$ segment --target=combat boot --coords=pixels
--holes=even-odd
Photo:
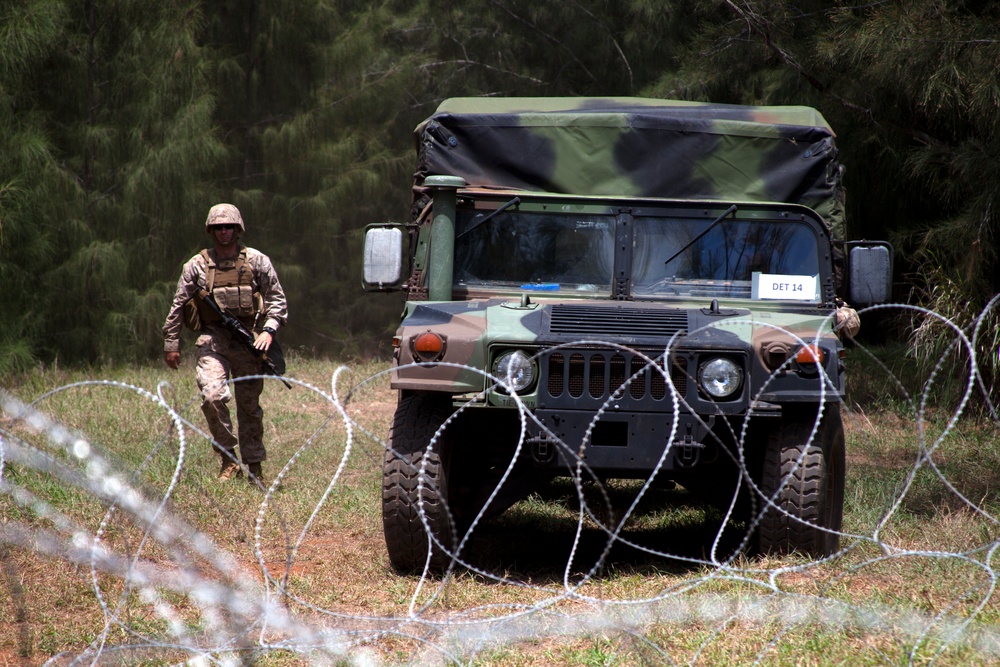
[[[242,476],[242,470],[239,463],[227,457],[223,457],[218,477],[218,481],[226,481],[234,477],[238,478]]]
[[[263,487],[264,481],[262,474],[262,466],[260,462],[256,462],[247,464],[248,472],[248,483],[252,486],[256,486],[256,482],[260,482]]]

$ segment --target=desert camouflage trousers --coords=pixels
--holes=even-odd
[[[263,379],[241,379],[246,376],[261,374],[261,365],[259,359],[247,349],[232,341],[223,342],[217,339],[210,345],[199,346],[196,376],[198,385],[203,397],[202,409],[214,440],[213,447],[225,458],[231,457],[246,464],[261,462],[267,458],[263,440],[263,411],[258,403],[263,387]],[[235,394],[238,437],[233,428],[229,404]],[[240,457],[236,457],[235,450],[238,444]],[[233,377],[232,389],[227,381]]]

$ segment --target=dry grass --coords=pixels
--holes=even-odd
[[[105,656],[128,663],[171,663],[191,656],[173,647],[165,608],[217,657],[253,655],[259,664],[300,664],[320,658],[304,644],[282,651],[280,641],[302,637],[302,627],[356,631],[353,649],[390,664],[444,660],[480,665],[635,665],[656,664],[873,665],[935,662],[942,665],[1000,664],[1000,649],[992,642],[1000,622],[991,566],[999,527],[975,507],[996,516],[999,467],[995,426],[981,421],[962,422],[935,447],[948,415],[934,415],[922,440],[948,486],[925,464],[913,472],[922,450],[915,418],[896,403],[867,411],[857,404],[845,414],[850,456],[844,544],[852,549],[832,563],[814,564],[797,558],[753,559],[741,556],[722,569],[704,564],[721,521],[718,513],[690,503],[684,490],[650,489],[622,536],[645,547],[688,559],[668,559],[616,543],[603,567],[587,577],[609,538],[588,518],[579,530],[575,488],[560,481],[475,531],[468,558],[491,577],[460,568],[446,581],[398,575],[389,566],[382,539],[379,503],[382,445],[396,403],[384,376],[358,389],[345,408],[356,426],[346,459],[347,430],[333,406],[314,390],[268,383],[264,399],[269,481],[288,463],[277,492],[267,496],[243,483],[217,484],[215,459],[202,439],[188,429],[184,465],[162,512],[199,531],[236,564],[237,575],[227,578],[206,558],[191,559],[191,536],[175,544],[148,536],[143,523],[63,481],[24,463],[5,462],[4,479],[49,504],[52,515],[0,495],[0,528],[29,527],[36,538],[0,550],[0,665],[39,665],[63,651],[78,653],[104,639],[105,647],[137,647]],[[271,644],[267,651],[231,651],[218,646],[218,626],[182,587],[160,586],[162,607],[117,575],[96,574],[64,553],[44,556],[40,530],[60,535],[59,515],[91,535],[99,531],[109,550],[166,573],[188,566],[209,580],[268,592],[300,627],[290,630],[254,628],[243,645]],[[72,387],[39,401],[38,406],[112,456],[149,499],[164,499],[178,461],[178,440],[165,414],[149,397],[119,385]],[[197,427],[203,424],[196,402],[191,361],[181,374],[158,368],[105,370],[88,373],[40,372],[8,384],[25,401],[83,379],[112,379],[154,392],[159,381],[169,378],[168,402]],[[7,416],[0,428],[52,456],[65,470],[85,468],[47,442],[46,436]],[[293,377],[329,394],[335,364],[292,359]],[[622,482],[609,488],[616,507],[626,507],[640,485]],[[385,367],[361,363],[338,386],[347,389]],[[962,636],[948,636],[959,619],[972,619]],[[322,500],[342,461],[347,461],[329,496]]]

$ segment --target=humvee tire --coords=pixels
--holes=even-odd
[[[762,553],[778,555],[796,552],[812,557],[827,557],[839,549],[839,533],[842,524],[845,482],[845,440],[839,405],[827,405],[824,410],[823,416],[812,442],[806,445],[815,422],[815,411],[796,412],[783,418],[781,425],[770,432],[766,440],[760,488],[765,499],[773,497],[774,507],[766,507],[758,528],[758,545]]]
[[[453,559],[440,545],[453,552],[455,548],[455,527],[448,505],[448,467],[450,459],[451,439],[446,430],[441,432],[430,448],[431,439],[452,413],[450,395],[428,392],[415,392],[401,394],[394,416],[383,466],[382,501],[383,531],[391,564],[400,572],[422,572],[426,564],[431,572],[443,572]],[[428,563],[428,548],[432,554]]]

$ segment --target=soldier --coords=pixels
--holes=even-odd
[[[213,447],[221,456],[219,481],[243,475],[239,460],[246,466],[251,485],[262,479],[261,464],[266,458],[259,398],[263,388],[263,378],[248,380],[239,378],[261,374],[261,359],[234,338],[221,324],[220,316],[204,303],[200,295],[212,295],[220,308],[239,319],[256,335],[253,347],[265,353],[273,343],[275,332],[286,323],[287,313],[285,295],[269,257],[239,242],[246,226],[237,207],[223,203],[210,207],[205,228],[215,246],[198,253],[184,265],[170,311],[163,326],[165,363],[174,370],[180,365],[179,341],[182,324],[199,331],[196,378],[203,397],[202,409],[214,440]],[[234,432],[228,405],[231,395],[228,381],[232,376],[237,409],[238,439]],[[234,452],[239,443],[240,459]]]

